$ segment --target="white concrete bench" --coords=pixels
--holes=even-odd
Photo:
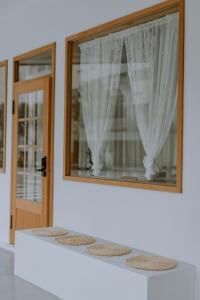
[[[157,272],[145,271],[129,268],[126,264],[126,259],[135,255],[150,254],[133,248],[133,253],[119,257],[97,257],[86,254],[85,250],[86,246],[74,247],[76,246],[64,246],[56,243],[53,238],[47,238],[35,236],[29,230],[25,231],[17,231],[16,236],[15,274],[20,277],[54,294],[62,299],[71,300],[193,300],[195,270],[193,266],[179,261],[176,268],[168,271]],[[97,242],[106,242],[101,240],[97,239]]]

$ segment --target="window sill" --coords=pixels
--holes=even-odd
[[[154,184],[150,183],[136,182],[120,181],[108,180],[109,179],[93,178],[84,177],[74,176],[69,176],[64,175],[63,179],[69,181],[98,184],[115,186],[142,189],[159,191],[168,192],[178,193],[182,193],[182,188],[181,184],[171,185],[155,183]]]

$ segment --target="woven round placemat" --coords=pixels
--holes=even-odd
[[[110,243],[99,243],[86,248],[87,253],[92,255],[99,256],[120,256],[128,254],[131,252],[131,249],[116,244]]]
[[[66,236],[55,238],[55,239],[59,244],[68,245],[78,246],[83,245],[87,245],[95,243],[96,241],[93,237],[81,235],[66,235]]]
[[[127,259],[127,263],[129,267],[146,270],[157,271],[163,271],[175,268],[177,265],[178,264],[174,261],[160,256],[149,256],[142,255],[138,256]]]
[[[49,237],[54,237],[67,235],[69,233],[64,229],[53,227],[49,227],[51,228],[36,229],[32,231],[33,234],[38,236]]]

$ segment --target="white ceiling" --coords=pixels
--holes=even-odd
[[[0,0],[0,21],[12,17],[17,14],[24,10],[25,10],[41,1],[41,0]],[[44,1],[46,0],[43,0]]]

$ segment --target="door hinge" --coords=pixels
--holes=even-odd
[[[12,114],[15,114],[15,101],[13,99],[12,104]]]
[[[13,215],[10,215],[10,229],[13,229]]]

